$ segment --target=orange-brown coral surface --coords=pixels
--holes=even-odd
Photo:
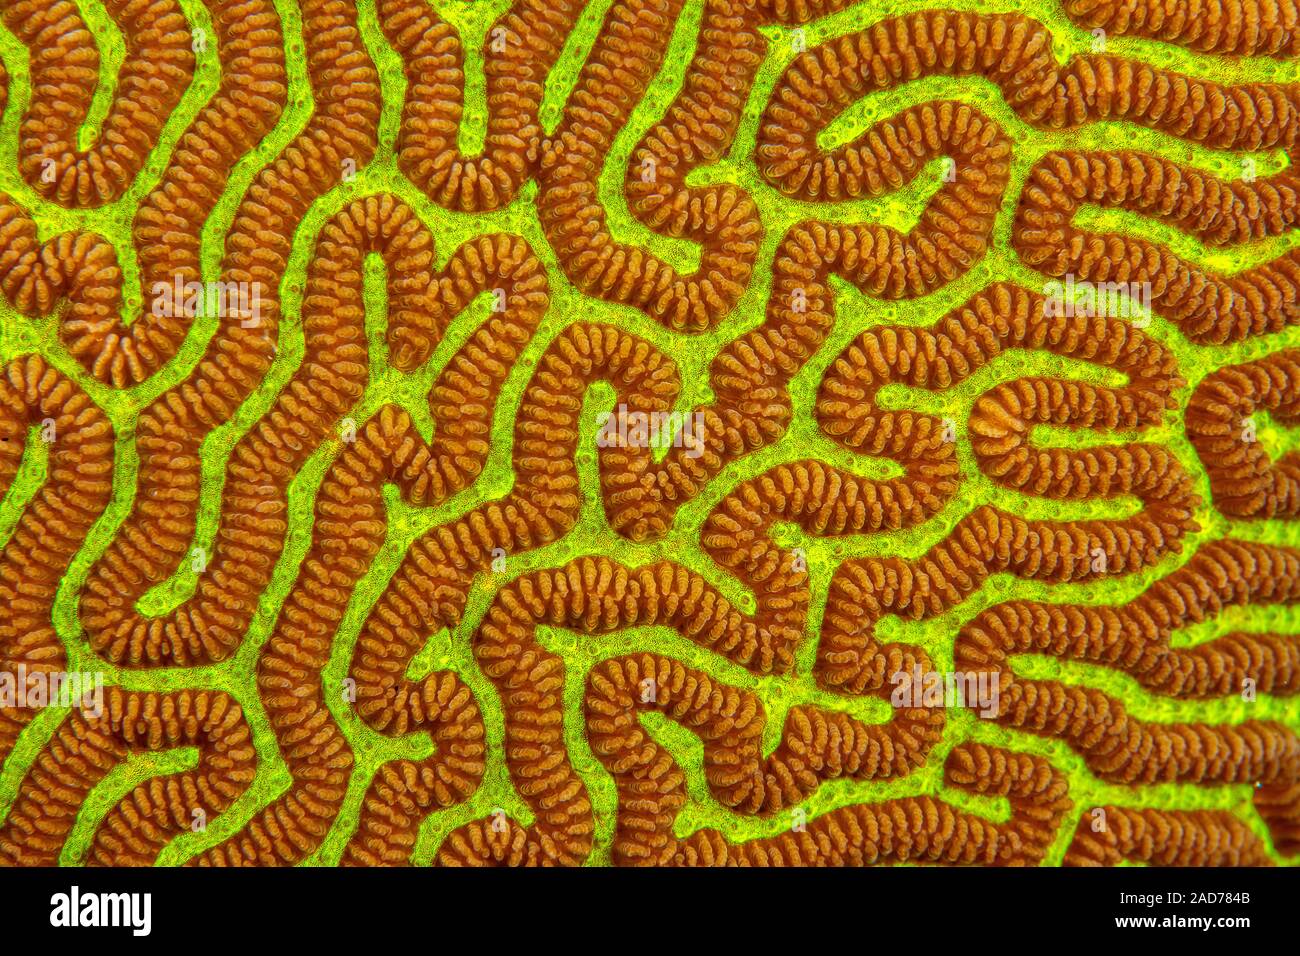
[[[1241,607],[1300,603],[1300,551],[1250,528],[1300,518],[1300,451],[1274,456],[1255,436],[1255,414],[1300,422],[1300,349],[1270,347],[1208,373],[1179,364],[1186,350],[1268,342],[1300,322],[1300,246],[1229,272],[1135,232],[1097,233],[1078,220],[1085,206],[1140,216],[1216,250],[1292,236],[1300,213],[1300,86],[1184,75],[1139,55],[1163,45],[1238,62],[1300,56],[1300,14],[1292,0],[1043,0],[1055,20],[1128,41],[1061,60],[1048,26],[1026,13],[872,11],[760,75],[774,40],[842,11],[847,1],[705,0],[681,85],[627,152],[617,228],[601,175],[664,64],[684,0],[614,0],[553,123],[543,117],[548,88],[584,5],[516,0],[483,34],[484,144],[467,153],[460,132],[470,95],[462,36],[424,0],[379,0],[367,7],[401,66],[405,97],[382,134],[386,91],[353,0],[301,0],[301,35],[290,36],[272,0],[203,0],[215,35],[198,38],[175,0],[109,0],[125,53],[94,143],[78,138],[99,86],[101,51],[74,2],[3,0],[4,24],[31,55],[18,127],[17,168],[29,194],[0,197],[0,291],[16,323],[55,317],[47,350],[12,356],[0,376],[0,489],[13,486],[33,441],[50,445],[44,481],[15,518],[0,559],[0,670],[49,676],[91,662],[132,678],[108,689],[98,714],[74,707],[37,744],[0,821],[0,863],[57,863],[93,788],[133,752],[196,748],[193,769],[143,779],[96,822],[86,863],[147,866],[197,815],[216,819],[250,787],[263,761],[247,710],[269,727],[286,782],[188,861],[198,865],[287,865],[313,858],[342,826],[341,863],[406,864],[430,815],[476,797],[494,754],[485,709],[500,712],[500,754],[523,813],[465,817],[438,837],[438,865],[578,865],[592,858],[600,828],[590,773],[607,773],[617,794],[609,857],[615,865],[863,865],[887,862],[999,865],[1142,863],[1260,865],[1300,852],[1300,742],[1295,721],[1140,718],[1109,689],[1017,671],[1020,654],[1093,665],[1172,702],[1300,692],[1300,616],[1278,632],[1234,631],[1190,646],[1173,635]],[[1237,180],[1143,151],[1117,132],[1113,148],[1048,149],[1017,176],[1015,131],[956,93],[901,107],[840,146],[823,146],[828,125],[857,102],[932,76],[990,88],[1024,127],[1050,135],[1138,126],[1203,153],[1286,154],[1280,172]],[[308,108],[239,194],[216,250],[218,281],[258,290],[256,315],[239,306],[193,343],[194,314],[125,311],[129,283],[182,287],[208,276],[201,236],[241,164],[290,115],[293,64],[304,66]],[[602,445],[586,482],[584,395],[602,381],[630,413],[672,413],[690,394],[699,446]],[[595,494],[609,539],[653,546],[688,521],[709,569],[668,552],[634,566],[607,554],[567,555],[499,578],[495,565],[563,541]],[[1091,587],[1133,576],[1146,582],[1134,600],[993,600],[961,617],[943,652],[878,626],[944,618],[994,580]],[[893,701],[899,677],[948,663],[999,690],[986,734],[952,744],[949,708]],[[1019,261],[1021,278],[984,280],[936,321],[887,321],[835,338],[848,289],[870,301],[919,300],[974,275],[999,243]],[[375,370],[365,272],[381,259],[385,365],[416,374],[445,346],[421,420],[394,401],[358,413]],[[474,488],[493,466],[511,477],[410,538],[392,574],[358,606],[359,586],[392,537],[392,501],[431,510]],[[204,683],[204,669],[239,657],[294,530],[308,538],[248,666],[256,677],[251,701]],[[1142,283],[1160,325],[1052,308],[1044,283]],[[905,190],[937,159],[949,170],[908,228],[857,220],[836,206]],[[830,780],[893,784],[938,764],[933,791],[838,806],[781,829]],[[383,152],[405,184],[328,204],[294,289],[291,254],[308,217]],[[33,206],[88,211],[126,198],[132,256],[90,227],[52,233]],[[679,824],[695,769],[725,813],[774,823],[748,839]],[[1135,787],[1253,788],[1253,813],[1144,805]],[[193,592],[159,615],[140,600],[189,561],[207,507],[216,527]],[[351,722],[380,737],[424,736],[429,755],[387,761],[362,780]],[[480,692],[458,666],[412,673],[413,659],[444,628],[465,636]],[[191,83],[204,41],[215,49],[220,82],[179,132],[163,133]],[[728,324],[698,388],[683,389],[680,356],[731,318],[756,288],[753,322]],[[457,242],[432,225],[478,219],[524,204],[536,218],[533,235],[491,230]],[[824,442],[727,483],[715,481],[785,439],[803,415]],[[868,540],[816,579],[783,529],[810,539]],[[917,548],[891,545],[950,511],[975,473],[1006,497],[975,501]],[[205,449],[269,386],[268,410],[237,430],[217,482],[204,475]],[[977,389],[967,420],[955,424],[892,397]],[[17,754],[41,707],[0,703],[0,760]],[[689,731],[704,747],[694,771],[646,728],[650,711]],[[320,450],[326,451],[307,526],[295,528],[289,489]],[[1029,496],[1064,506],[1131,502],[1127,516],[1072,519],[1013,505]],[[583,670],[538,635],[551,627],[577,632],[598,657]],[[699,655],[630,650],[618,635],[653,626]],[[1135,797],[1092,807],[1071,796],[1073,771]],[[757,688],[804,671],[812,697],[777,707]],[[752,180],[704,176],[746,137]],[[116,433],[104,396],[144,395],[129,433]],[[1015,352],[1043,370],[998,383],[981,372]],[[553,320],[559,283],[603,309]],[[359,620],[341,654],[346,696],[325,679],[350,610]],[[945,799],[941,790],[1006,802],[1000,820]],[[121,516],[60,591],[118,493]],[[778,231],[754,196],[762,189],[796,214]],[[290,324],[303,341],[288,373],[272,374]],[[492,310],[468,336],[448,332],[486,294]],[[169,692],[129,690],[153,672],[180,674]],[[814,364],[812,407],[797,408],[795,382]],[[689,272],[656,242],[698,246]],[[529,354],[527,377],[507,407],[507,378]],[[1053,445],[1045,426],[1103,440]],[[892,478],[852,466],[858,455],[887,462]],[[1206,538],[1207,508],[1231,530]],[[741,684],[700,668],[724,660]],[[492,588],[467,626],[474,590]]]

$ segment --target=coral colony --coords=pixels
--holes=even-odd
[[[880,0],[521,0],[449,5],[417,0],[0,1],[0,813],[0,864],[345,865],[1251,864],[1289,862],[1300,852],[1300,172],[1300,27],[1292,3],[1072,0],[937,0],[934,10]],[[58,925],[132,925],[147,934],[150,911],[67,884]],[[143,753],[152,761],[122,794],[98,784]]]

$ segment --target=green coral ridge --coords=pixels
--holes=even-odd
[[[355,177],[318,198],[298,230],[281,288],[283,314],[276,358],[265,380],[202,445],[202,499],[194,546],[212,551],[228,454],[240,437],[269,409],[305,352],[300,314],[307,266],[321,227],[353,199],[382,191],[397,194],[437,236],[439,268],[464,241],[497,231],[522,235],[548,268],[552,306],[501,390],[489,457],[478,482],[434,509],[408,507],[388,488],[388,540],[353,595],[324,675],[326,700],[356,756],[348,796],[327,838],[305,864],[337,864],[373,775],[387,761],[430,754],[428,734],[393,740],[368,729],[342,697],[342,684],[361,625],[415,537],[511,489],[512,425],[525,387],[543,351],[566,326],[578,320],[618,324],[674,358],[681,374],[680,412],[710,400],[708,365],[724,345],[762,320],[775,248],[790,226],[809,218],[911,228],[943,175],[937,161],[904,190],[876,199],[826,205],[791,201],[761,179],[753,162],[758,122],[775,82],[796,54],[792,28],[764,28],[770,46],[728,157],[687,177],[690,186],[732,181],[747,190],[761,211],[765,234],[750,287],[721,325],[696,337],[672,333],[637,311],[581,295],[565,277],[542,233],[530,183],[506,209],[474,215],[446,211],[427,200],[397,169],[395,147],[406,86],[401,60],[382,35],[373,0],[357,0],[360,30],[381,77],[384,100],[377,154]],[[1008,245],[1016,199],[1033,163],[1054,149],[1136,148],[1230,179],[1247,154],[1213,152],[1130,124],[1096,123],[1068,133],[1031,129],[983,79],[927,78],[866,98],[845,112],[822,134],[823,147],[847,142],[873,123],[931,98],[961,98],[996,121],[1014,141],[1011,175],[989,252],[970,271],[931,296],[897,303],[873,299],[836,280],[836,327],[791,383],[794,420],[781,440],[729,466],[678,513],[669,534],[652,544],[631,543],[611,532],[602,510],[595,454],[596,415],[613,406],[613,388],[598,383],[585,396],[579,461],[585,508],[575,528],[559,542],[509,558],[508,570],[476,578],[461,626],[431,636],[408,673],[453,669],[475,693],[486,723],[488,755],[484,782],[469,800],[425,819],[411,862],[427,865],[447,832],[500,808],[525,824],[532,816],[512,787],[503,754],[504,725],[499,695],[474,662],[468,643],[496,591],[509,579],[586,555],[603,555],[633,567],[668,557],[704,575],[743,610],[753,612],[755,599],[701,551],[697,531],[712,508],[738,485],[781,463],[813,457],[873,478],[900,473],[895,462],[849,454],[819,432],[813,413],[817,387],[829,363],[863,330],[880,325],[928,326],[990,283],[1004,279],[1041,290],[1045,278],[1022,264]],[[77,597],[89,570],[130,510],[136,486],[135,422],[140,411],[193,370],[216,326],[216,316],[198,317],[177,357],[141,386],[117,391],[89,377],[58,340],[56,318],[28,319],[0,302],[0,362],[37,351],[103,408],[117,432],[114,496],[61,583],[54,618],[73,670],[103,671],[106,683],[134,690],[218,689],[238,699],[252,727],[259,757],[256,781],[204,832],[182,834],[163,851],[157,865],[176,865],[233,834],[291,784],[255,687],[255,662],[309,547],[315,494],[338,446],[324,444],[288,487],[291,532],[239,653],[217,665],[140,671],[106,665],[90,649],[77,619]],[[781,525],[777,540],[805,548],[813,595],[808,631],[793,674],[760,678],[662,628],[636,628],[597,638],[541,627],[538,640],[566,662],[566,743],[596,811],[594,866],[609,863],[616,807],[616,787],[583,739],[581,678],[597,661],[634,651],[662,652],[763,698],[768,752],[775,748],[788,708],[804,702],[826,704],[872,722],[888,719],[885,701],[839,697],[818,689],[810,673],[832,573],[845,558],[884,554],[919,557],[979,504],[992,503],[1030,518],[1119,518],[1135,513],[1135,500],[1056,502],[1010,492],[984,477],[961,439],[962,486],[941,512],[921,526],[897,533],[818,540]],[[809,819],[840,806],[932,793],[958,807],[1005,821],[1008,804],[944,786],[941,766],[952,747],[966,739],[1042,755],[1067,775],[1076,810],[1099,805],[1233,809],[1271,849],[1270,833],[1250,807],[1250,786],[1118,786],[1100,782],[1064,742],[1013,732],[955,708],[924,768],[891,783],[830,781],[803,804]],[[1141,438],[1172,450],[1203,500],[1182,549],[1145,571],[1101,583],[1051,586],[998,574],[952,611],[921,622],[880,621],[881,637],[919,644],[939,669],[952,669],[954,634],[979,611],[1011,598],[1099,604],[1125,603],[1187,561],[1200,545],[1225,536],[1300,547],[1300,526],[1276,521],[1233,521],[1211,507],[1208,476],[1186,438],[1180,410]],[[0,187],[33,215],[42,241],[71,229],[95,232],[114,245],[124,276],[124,316],[139,316],[143,304],[130,229],[135,208],[158,181],[178,139],[221,80],[214,46],[196,54],[195,78],[137,179],[119,200],[96,210],[69,211],[41,199],[17,173],[18,129],[31,97],[27,50],[0,26],[0,53],[10,77],[9,102],[0,125]],[[615,239],[649,248],[674,267],[689,272],[699,263],[698,247],[654,234],[629,214],[621,187],[632,150],[677,95],[694,50],[704,0],[687,0],[661,68],[608,155],[598,188]],[[352,418],[361,423],[387,402],[405,407],[427,441],[433,431],[425,396],[444,365],[489,314],[486,294],[460,315],[423,369],[403,375],[387,362],[383,264],[371,255],[365,277],[371,380]],[[1129,676],[1089,665],[1021,655],[1014,664],[1020,674],[1102,689],[1141,720],[1237,723],[1248,718],[1280,721],[1300,732],[1300,711],[1282,698],[1173,701],[1148,694]],[[304,126],[312,111],[299,10],[291,0],[275,0],[287,42],[288,103],[275,130],[237,165],[200,238],[204,280],[217,280],[225,235],[249,182]],[[941,394],[890,385],[879,401],[966,421],[975,399],[990,386],[1028,373],[1115,384],[1117,373],[1042,353],[1013,352]],[[790,824],[783,815],[758,820],[723,808],[707,790],[700,740],[656,713],[644,725],[687,772],[689,803],[676,822],[679,835],[714,826],[733,842],[779,833]],[[1123,211],[1085,209],[1083,227],[1142,234],[1190,261],[1230,274],[1267,261],[1300,244],[1300,231],[1223,250],[1208,250],[1193,237]],[[470,153],[482,147],[486,126],[482,41],[509,2],[430,2],[459,31],[465,52],[466,102],[459,146]],[[1114,37],[1108,51],[1226,83],[1300,81],[1300,62],[1203,56],[1150,41]],[[195,748],[133,756],[98,785],[83,806],[60,862],[79,864],[103,815],[141,780],[195,765]],[[1146,330],[1175,355],[1188,384],[1174,395],[1183,410],[1194,386],[1215,370],[1300,345],[1300,327],[1228,346],[1197,347],[1157,315]],[[597,0],[583,12],[549,78],[541,109],[542,127],[551,132],[613,0]],[[112,100],[124,42],[100,0],[76,0],[101,52],[100,86],[80,136],[91,144]],[[1230,631],[1295,630],[1294,610],[1241,606],[1174,635],[1176,647],[1206,642]],[[49,707],[28,725],[0,774],[0,821],[7,813],[21,781],[68,711]],[[803,27],[808,48],[893,15],[934,7],[933,0],[859,5]],[[1091,49],[1094,37],[1044,0],[997,0],[992,12],[1018,11],[1044,22],[1052,32],[1059,62]],[[1,544],[45,477],[45,447],[32,440],[17,478],[0,505]],[[193,594],[196,578],[187,561],[139,602],[143,614],[163,615]],[[1300,434],[1259,415],[1259,437],[1272,455],[1298,446]],[[1041,428],[1035,439],[1065,447],[1133,439]],[[199,0],[179,0],[191,27],[213,32],[209,13]],[[1286,165],[1283,152],[1251,154],[1262,177]],[[1046,862],[1059,864],[1075,829],[1063,825]],[[991,12],[983,0],[949,0],[945,6]]]

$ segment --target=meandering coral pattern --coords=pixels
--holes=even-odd
[[[1300,10],[1292,0],[949,0],[953,5],[772,0],[0,0],[0,858],[4,865],[800,866],[805,865],[1279,865],[1300,856],[1300,177]],[[58,701],[49,689],[93,674],[96,694]],[[694,428],[688,441],[638,433],[636,421]],[[917,674],[982,689],[953,701]]]

